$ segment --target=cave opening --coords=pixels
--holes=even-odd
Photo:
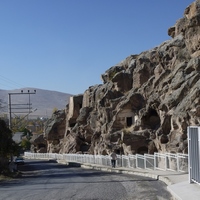
[[[76,124],[77,123],[71,123],[70,122],[69,127],[73,128]]]
[[[91,145],[83,144],[80,146],[80,151],[85,152],[87,152],[89,150],[90,146]]]
[[[137,153],[143,155],[146,153],[148,153],[148,148],[149,147],[143,146],[137,149]]]
[[[149,128],[154,129],[154,130],[159,128],[160,126],[160,121],[161,121],[159,116],[156,110],[151,108],[152,109],[149,109],[146,115],[142,117],[142,123],[145,127]]]
[[[120,155],[121,153],[120,149],[118,149],[115,151],[117,152],[115,153]]]
[[[39,144],[38,145],[39,150],[41,148],[46,148],[46,145],[41,143]]]

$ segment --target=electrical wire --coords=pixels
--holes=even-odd
[[[1,82],[0,83],[0,85],[3,85],[9,88],[13,89],[13,84],[16,88],[16,86],[21,88],[22,87],[27,87],[23,85],[12,80],[7,78],[4,76],[0,75],[0,81],[1,81],[3,81],[3,83]],[[6,82],[6,84],[4,83],[5,82]]]

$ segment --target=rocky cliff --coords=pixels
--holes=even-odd
[[[200,125],[200,37],[200,0],[197,0],[184,10],[184,17],[178,20],[174,26],[168,29],[168,33],[171,39],[148,51],[143,52],[138,55],[131,55],[123,61],[107,70],[102,76],[103,84],[90,87],[81,95],[71,97],[69,103],[66,107],[65,111],[55,113],[46,125],[45,131],[45,135],[48,145],[47,152],[74,153],[78,152],[107,155],[113,148],[119,153],[127,154],[163,152],[169,152],[173,153],[178,152],[187,153],[187,127],[191,125]]]

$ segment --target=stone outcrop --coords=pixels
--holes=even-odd
[[[38,153],[47,153],[47,141],[48,140],[44,139],[44,135],[42,134],[34,134],[31,139],[30,141],[31,143],[31,152]]]
[[[47,152],[52,153],[59,153],[61,148],[63,144],[63,139],[65,134],[66,118],[66,114],[64,110],[58,110],[53,113],[51,118],[46,122],[44,132],[44,138],[47,142]]]
[[[185,10],[183,19],[178,20],[176,24],[168,29],[168,34],[173,38],[148,51],[143,52],[138,55],[131,55],[121,62],[107,70],[102,76],[103,84],[89,87],[83,94],[72,97],[65,111],[54,114],[46,126],[45,134],[48,144],[48,152],[73,153],[77,152],[106,155],[114,148],[118,153],[129,154],[142,153],[166,152],[177,153],[175,152],[187,153],[187,127],[191,125],[200,125],[200,22],[200,0],[198,0],[193,3]]]

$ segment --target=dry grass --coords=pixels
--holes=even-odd
[[[11,180],[12,178],[8,176],[0,175],[0,181]]]
[[[4,175],[5,174],[0,174],[0,183],[2,181],[6,181],[13,180],[15,178],[21,177],[22,176],[21,172],[17,171],[18,172],[11,172],[7,173]]]

